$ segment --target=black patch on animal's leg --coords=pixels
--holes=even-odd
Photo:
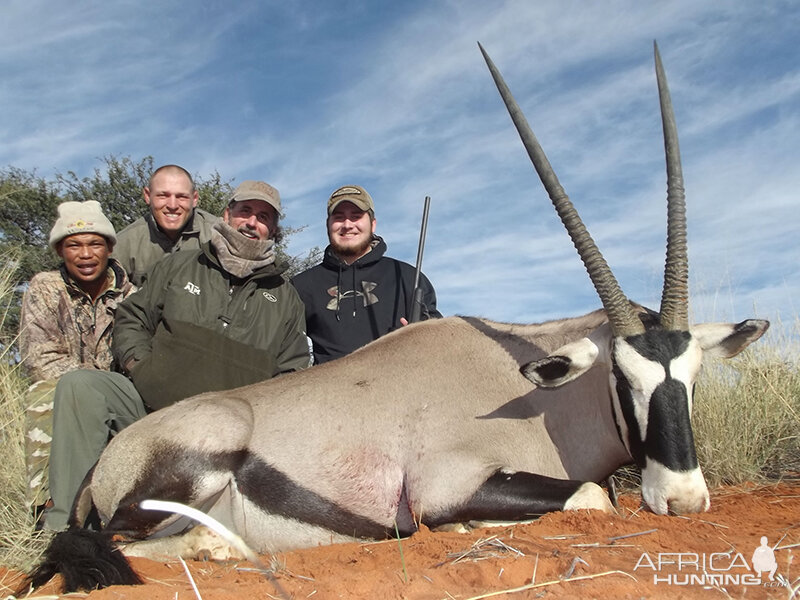
[[[498,471],[483,483],[467,502],[455,508],[450,512],[434,515],[423,521],[431,527],[445,523],[474,520],[501,520],[516,521],[532,519],[548,512],[563,509],[565,502],[586,482],[569,480],[562,480],[525,472],[507,473]]]
[[[143,510],[138,506],[142,500],[153,499],[178,502],[192,506],[198,500],[195,487],[196,480],[210,472],[228,472],[232,474],[245,459],[246,451],[206,453],[189,450],[173,444],[163,443],[153,449],[149,467],[137,479],[126,495],[120,499],[117,509],[106,526],[109,531],[117,532],[131,539],[141,539],[153,532],[162,521],[172,514],[160,511]]]
[[[367,518],[355,514],[338,505],[299,485],[290,479],[283,473],[250,453],[235,474],[239,491],[252,502],[265,512],[292,518],[328,529],[346,536],[378,538],[395,535],[394,529],[385,527]],[[407,535],[412,532],[400,532]]]
[[[379,538],[395,535],[394,528],[387,528],[371,520],[355,514],[295,483],[283,473],[245,450],[232,452],[206,453],[182,448],[176,445],[163,444],[152,451],[159,459],[150,461],[153,466],[141,475],[120,502],[106,529],[133,539],[142,539],[157,529],[159,524],[170,515],[162,511],[142,510],[138,505],[143,499],[153,499],[175,501],[194,506],[197,500],[194,482],[207,473],[231,472],[241,494],[265,512],[295,519],[322,527],[347,536]],[[398,528],[403,536],[414,532],[408,529],[403,515],[399,514]]]

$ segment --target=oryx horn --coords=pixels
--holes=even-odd
[[[688,330],[688,269],[687,236],[684,186],[675,118],[666,78],[657,44],[654,41],[655,64],[662,118],[667,172],[667,203],[668,207],[667,226],[667,249],[665,265],[664,282],[660,311],[660,320],[663,328],[669,330]]]
[[[577,250],[602,303],[606,311],[614,334],[618,336],[628,336],[644,333],[644,327],[620,287],[612,272],[565,192],[525,117],[496,67],[480,43],[480,49],[502,98],[532,162],[557,212],[568,232]]]

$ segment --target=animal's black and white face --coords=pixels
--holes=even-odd
[[[650,322],[643,334],[612,337],[606,328],[593,335],[563,346],[545,358],[526,364],[520,372],[537,386],[548,388],[558,387],[579,378],[598,362],[609,365],[610,388],[618,432],[630,455],[642,470],[642,495],[646,504],[657,514],[702,512],[709,508],[708,490],[697,459],[691,420],[694,385],[701,370],[703,357],[731,358],[763,335],[770,323],[763,320],[748,320],[737,324],[715,323],[696,325],[690,331],[664,330]]]
[[[611,381],[617,421],[623,441],[642,472],[642,495],[647,505],[657,514],[700,512],[709,508],[708,490],[697,460],[691,422],[692,400],[694,385],[701,368],[703,352],[697,340],[688,332],[651,329],[643,334],[614,340]]]
[[[614,340],[612,349],[613,363],[611,382],[617,420],[621,436],[631,455],[642,470],[642,496],[647,505],[658,514],[674,513],[679,514],[706,511],[709,506],[708,490],[697,459],[691,420],[694,386],[701,369],[704,355],[727,357],[735,355],[762,335],[769,325],[766,321],[751,320],[736,324],[705,324],[696,326],[690,331],[667,331],[652,327],[642,334]]]

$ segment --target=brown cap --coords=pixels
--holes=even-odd
[[[262,200],[270,204],[280,215],[281,211],[281,205],[280,196],[278,190],[265,182],[250,180],[246,180],[240,184],[229,198],[228,205],[231,205],[237,202],[248,200]]]
[[[364,211],[375,211],[374,203],[370,195],[363,187],[355,185],[347,185],[339,188],[332,193],[328,201],[327,208],[328,215],[330,215],[337,206],[342,202],[347,201],[351,202]]]

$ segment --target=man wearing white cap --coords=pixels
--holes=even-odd
[[[53,395],[57,379],[66,373],[78,369],[108,370],[112,367],[111,336],[114,316],[118,303],[135,290],[121,266],[109,256],[116,240],[115,230],[97,201],[78,202],[70,201],[58,205],[58,217],[49,236],[49,245],[63,260],[58,271],[40,272],[32,278],[23,297],[20,328],[20,349],[23,363],[33,384],[26,397],[26,463],[28,478],[27,503],[35,510],[49,499],[48,470],[52,424]]]
[[[195,251],[186,250],[168,255],[154,265],[141,289],[120,305],[114,327],[113,354],[126,374],[76,371],[61,378],[56,390],[50,480],[54,506],[46,512],[46,527],[57,530],[66,526],[72,502],[85,475],[99,457],[109,437],[129,424],[131,414],[137,418],[188,397],[204,392],[236,388],[309,366],[310,358],[305,331],[304,307],[295,290],[282,276],[287,265],[276,264],[275,242],[280,238],[280,195],[275,188],[261,181],[245,181],[235,189],[220,221],[214,225],[210,241]]]

